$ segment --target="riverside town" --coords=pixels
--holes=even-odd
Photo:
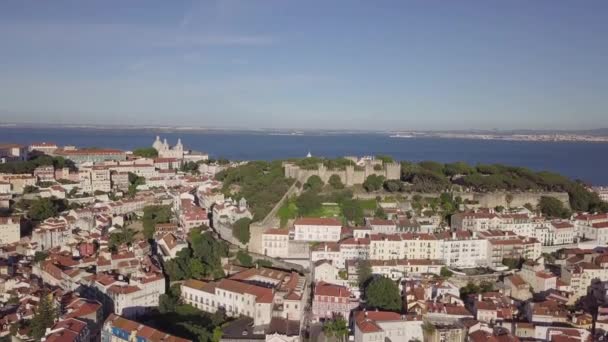
[[[608,332],[608,204],[590,187],[557,174],[504,165],[397,161],[386,155],[330,159],[311,156],[270,162],[213,160],[204,153],[188,150],[179,139],[174,146],[157,136],[149,147],[123,150],[61,146],[51,142],[0,145],[0,188],[0,302],[0,336],[43,341],[299,341],[336,338],[360,341],[517,341],[522,340],[581,341],[596,340]]]

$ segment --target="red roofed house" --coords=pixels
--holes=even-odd
[[[289,320],[300,320],[307,300],[306,291],[306,278],[295,272],[286,272],[276,269],[260,267],[256,268],[245,269],[227,278],[222,279],[216,282],[205,282],[191,279],[183,283],[181,287],[181,300],[204,311],[213,313],[219,308],[225,309],[227,315],[232,317],[241,316],[247,316],[253,318],[255,326],[266,325],[270,323],[273,317],[279,317]]]
[[[110,314],[103,326],[101,341],[146,341],[179,342],[188,342],[189,340],[171,335],[134,321],[129,320],[118,315]]]
[[[320,282],[315,285],[312,307],[313,321],[321,321],[326,319],[330,319],[336,315],[338,315],[344,318],[348,321],[350,316],[350,312],[360,304],[356,301],[347,287],[332,284],[323,282]]]
[[[424,341],[422,326],[423,322],[421,316],[415,315],[401,315],[394,312],[372,311],[358,311],[353,314],[354,324],[354,332],[355,342],[393,341],[410,341],[415,340]]]
[[[339,220],[332,218],[300,218],[295,220],[294,225],[295,237],[294,239],[298,241],[329,241],[334,242],[339,240],[341,235],[342,225]]]
[[[69,319],[62,320],[58,322],[52,327],[50,332],[46,335],[45,341],[50,342],[86,342],[91,340],[90,335],[90,331],[88,325],[84,321],[74,318],[67,318]]]

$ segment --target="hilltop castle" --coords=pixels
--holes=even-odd
[[[184,148],[181,142],[181,139],[178,139],[177,143],[174,147],[170,147],[168,143],[166,138],[161,143],[160,137],[156,135],[156,139],[152,145],[153,148],[158,151],[159,158],[174,158],[180,160],[184,158]]]
[[[382,176],[387,180],[399,180],[401,176],[401,164],[393,162],[391,163],[384,163],[380,160],[376,160],[368,157],[358,160],[354,157],[345,157],[354,161],[357,165],[348,165],[343,169],[329,169],[322,163],[319,164],[317,169],[301,169],[298,165],[291,163],[283,163],[284,169],[285,177],[289,178],[293,178],[303,183],[307,181],[309,177],[314,175],[319,176],[326,184],[332,175],[337,175],[346,186],[352,186],[357,184],[361,184],[365,181],[367,177],[373,174],[378,176]]]

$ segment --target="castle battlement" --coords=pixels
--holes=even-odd
[[[317,169],[304,169],[293,163],[287,162],[283,164],[285,177],[289,178],[293,178],[302,183],[306,182],[310,176],[319,176],[326,184],[332,175],[337,175],[346,186],[351,186],[361,184],[365,181],[368,176],[373,175],[382,176],[387,180],[399,180],[401,176],[401,164],[396,162],[388,163],[383,163],[381,160],[364,160],[363,165],[354,166],[350,164],[343,169],[328,169],[323,163],[319,163]]]

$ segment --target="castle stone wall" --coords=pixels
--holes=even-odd
[[[400,179],[401,173],[401,165],[398,163],[387,163],[383,165],[381,170],[374,170],[374,164],[370,163],[366,164],[363,168],[363,170],[356,170],[354,166],[346,166],[345,170],[328,170],[323,164],[319,164],[318,169],[312,170],[308,170],[302,169],[296,165],[289,163],[284,163],[284,169],[285,177],[292,178],[304,183],[312,176],[319,176],[326,184],[332,175],[337,175],[346,186],[350,186],[362,184],[368,176],[372,175],[382,176],[389,180],[396,180]]]

